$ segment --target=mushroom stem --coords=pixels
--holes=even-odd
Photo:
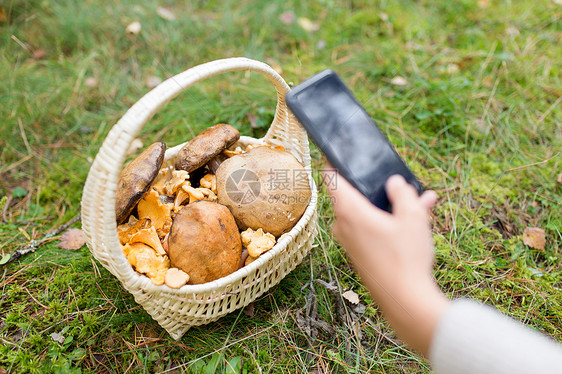
[[[222,162],[229,158],[221,154],[219,154],[210,160],[207,164],[208,169],[214,174],[216,173],[216,171]]]

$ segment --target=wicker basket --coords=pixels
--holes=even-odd
[[[88,246],[94,257],[120,281],[125,289],[134,295],[135,300],[175,339],[179,339],[191,327],[212,322],[229,313],[247,305],[279,282],[300,263],[310,250],[316,233],[317,216],[316,212],[317,194],[311,171],[308,139],[306,133],[286,106],[284,98],[289,88],[285,81],[269,66],[260,62],[244,58],[230,58],[210,62],[192,68],[165,81],[144,96],[132,106],[110,131],[94,161],[87,178],[82,196],[82,224]],[[230,275],[208,283],[197,285],[186,285],[179,289],[172,289],[166,286],[156,286],[146,277],[135,272],[122,252],[117,233],[115,211],[115,194],[118,180],[129,146],[144,124],[166,103],[187,88],[207,78],[229,71],[255,71],[266,75],[276,88],[278,102],[273,122],[264,138],[258,139],[242,136],[239,142],[241,146],[261,143],[281,145],[303,163],[309,175],[312,198],[303,216],[291,231],[280,237],[275,247],[250,264]],[[183,143],[166,151],[166,160],[175,157]]]

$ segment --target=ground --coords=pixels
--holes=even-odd
[[[435,278],[450,298],[469,297],[485,302],[556,339],[562,341],[562,159],[562,6],[560,0],[494,2],[486,0],[399,1],[165,1],[158,3],[80,1],[7,0],[0,4],[0,112],[2,135],[0,151],[0,372],[198,372],[298,373],[430,372],[429,363],[397,340],[353,271],[347,258],[330,234],[331,208],[321,189],[319,234],[310,255],[293,272],[244,311],[239,311],[206,326],[193,328],[178,342],[170,338],[91,255],[86,246],[74,251],[58,247],[60,235],[52,236],[34,252],[4,265],[14,251],[44,237],[79,215],[82,190],[91,163],[112,125],[147,91],[154,80],[165,79],[199,63],[231,56],[244,56],[269,63],[292,85],[327,67],[341,75],[425,186],[438,192],[440,200],[432,215],[436,254]],[[213,124],[226,121],[244,134],[260,138],[267,130],[275,109],[275,93],[268,81],[258,74],[230,73],[207,81],[179,95],[150,120],[139,137],[145,146],[159,140],[174,146]],[[545,232],[545,248],[523,243],[525,228],[535,227]],[[359,295],[360,306],[349,304],[341,295],[350,289]],[[320,153],[311,146],[315,172],[324,165]],[[134,20],[141,24],[138,34],[125,31]]]

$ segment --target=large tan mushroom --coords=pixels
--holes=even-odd
[[[234,219],[228,208],[217,203],[204,200],[200,200],[183,207],[175,217],[171,229],[168,241],[168,253],[172,266],[182,270],[190,276],[189,284],[199,284],[209,282],[230,274],[238,269],[242,250],[241,238]]]
[[[231,126],[226,124],[218,124],[208,128],[187,143],[181,148],[176,157],[175,168],[178,170],[184,170],[189,173],[203,166],[212,159],[228,147],[237,141],[240,137],[238,130]]]
[[[311,196],[311,192],[307,173],[304,167],[290,153],[268,147],[256,147],[245,153],[234,156],[223,162],[216,172],[217,182],[217,202],[228,207],[235,218],[240,229],[245,230],[249,228],[256,230],[260,228],[276,237],[291,230],[298,221],[308,206]]]
[[[116,203],[115,210],[117,223],[120,224],[126,221],[138,202],[147,191],[158,174],[163,162],[166,146],[164,142],[156,142],[150,146],[124,168],[120,175],[117,187],[116,196]]]

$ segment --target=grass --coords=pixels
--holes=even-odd
[[[433,222],[436,250],[435,278],[450,297],[470,297],[487,303],[562,342],[562,186],[561,179],[562,121],[562,6],[551,0],[494,2],[457,0],[447,1],[232,1],[162,2],[177,15],[171,22],[156,15],[156,4],[130,2],[7,0],[0,5],[0,129],[1,258],[73,218],[79,211],[81,192],[90,164],[111,126],[148,90],[144,81],[151,75],[166,78],[200,63],[230,56],[247,56],[281,68],[284,79],[295,84],[329,66],[344,78],[426,187],[434,189],[441,195]],[[234,313],[214,323],[189,330],[179,342],[173,341],[134,301],[113,276],[92,259],[86,248],[71,252],[57,247],[56,240],[0,270],[0,372],[206,372],[291,373],[430,372],[429,363],[396,340],[330,233],[331,209],[322,192],[320,233],[311,255],[277,286],[254,303],[255,314]],[[160,139],[171,145],[180,143],[210,125],[223,121],[238,127],[244,135],[263,136],[276,106],[273,88],[258,74],[233,73],[212,79],[183,93],[161,110],[144,128],[140,137],[145,145]],[[308,300],[315,300],[318,316],[335,330],[312,337],[299,328],[298,317],[306,312]],[[337,312],[339,293],[350,288],[357,292],[366,308],[354,321],[343,320]],[[543,252],[522,244],[522,231],[528,226],[544,228],[547,246]],[[286,26],[279,16],[288,10],[319,25],[318,31],[306,31],[296,22]],[[143,28],[137,37],[127,36],[124,27],[138,19]],[[323,165],[319,152],[312,147],[314,168]],[[390,84],[396,75],[408,81],[404,87]],[[338,293],[329,290],[316,280],[338,285]],[[257,127],[250,126],[247,114],[257,115]],[[96,88],[84,85],[88,76],[96,79]],[[60,342],[51,339],[53,332],[62,335]]]

